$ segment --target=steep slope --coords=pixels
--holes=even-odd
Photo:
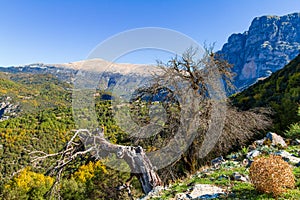
[[[11,117],[15,117],[23,113],[34,112],[40,110],[62,106],[70,105],[71,99],[71,90],[70,92],[71,85],[67,83],[61,81],[56,78],[52,75],[48,74],[43,75],[18,73],[19,74],[1,73],[0,74],[0,120],[5,120]]]
[[[256,107],[271,107],[274,112],[274,130],[285,130],[289,124],[296,122],[300,120],[300,118],[297,114],[298,107],[300,104],[300,55],[299,55],[282,69],[278,71],[273,74],[268,78],[259,82],[240,93],[232,97],[233,103],[242,109],[245,110]]]
[[[243,33],[233,34],[229,37],[228,41],[218,53],[220,54],[230,63],[234,65],[233,71],[237,74],[234,83],[238,90],[243,90],[261,78],[267,77],[272,73],[284,67],[287,63],[298,55],[300,50],[300,13],[295,13],[283,16],[267,16],[257,17],[253,20],[249,29]]]

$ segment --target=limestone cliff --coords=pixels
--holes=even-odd
[[[233,34],[230,36],[227,43],[223,45],[222,49],[217,53],[221,54],[230,63],[234,65],[233,71],[237,74],[236,75],[234,83],[238,90],[242,90],[260,79],[267,77],[272,73],[280,69],[300,53],[300,13],[295,13],[282,16],[268,16],[256,17],[252,22],[248,30],[243,33]]]

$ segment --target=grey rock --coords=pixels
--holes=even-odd
[[[276,152],[275,155],[277,155],[281,156],[284,160],[293,164],[297,164],[300,163],[300,158],[294,156],[288,152],[284,151],[278,151],[280,152]]]
[[[188,194],[183,193],[179,193],[175,195],[175,199],[178,200],[186,200],[191,199],[186,195]]]
[[[270,140],[272,143],[272,145],[281,145],[282,147],[286,147],[287,145],[282,137],[276,134],[277,133],[268,132],[266,136],[267,139],[271,139]]]
[[[243,33],[233,34],[229,37],[227,42],[218,53],[224,57],[228,62],[234,65],[233,70],[237,75],[235,78],[234,83],[238,90],[242,90],[246,88],[250,85],[266,77],[285,66],[288,62],[294,58],[299,54],[300,46],[300,12],[282,16],[266,16],[256,17],[252,22],[248,30]]]
[[[156,187],[145,196],[139,199],[140,200],[147,200],[152,198],[159,197],[162,191],[166,189],[167,188],[165,188],[162,186],[158,186]]]
[[[189,198],[194,199],[203,199],[203,198],[205,195],[210,196],[215,196],[217,197],[222,194],[225,194],[223,189],[219,187],[207,184],[198,184],[194,186],[192,190],[189,194],[187,194]]]
[[[16,117],[20,111],[20,108],[19,103],[12,103],[12,98],[8,96],[4,96],[0,97],[0,121],[3,121],[13,117]]]
[[[198,199],[215,199],[221,196],[222,195],[224,194],[216,193],[218,194],[207,195],[209,194],[205,195],[203,195],[196,198]]]
[[[262,146],[266,139],[267,138],[264,138],[260,140],[256,140],[255,143],[257,145]]]
[[[249,182],[249,178],[246,176],[241,175],[239,172],[235,172],[232,174],[233,180],[245,182]]]
[[[231,179],[229,177],[225,175],[222,175],[218,177],[217,180],[226,180]]]
[[[215,167],[218,167],[225,161],[223,157],[221,156],[219,157],[218,157],[214,159],[211,161],[211,165]]]
[[[236,161],[226,161],[222,163],[222,167],[225,168],[229,169],[230,168],[234,168],[242,166],[240,164],[240,162]]]
[[[251,151],[246,155],[247,159],[252,160],[256,157],[261,154],[260,151],[256,150],[252,150],[254,151]]]

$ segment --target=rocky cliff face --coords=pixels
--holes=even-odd
[[[233,71],[236,73],[235,81],[234,83],[238,90],[242,90],[254,83],[258,80],[267,77],[272,73],[280,69],[300,53],[300,13],[295,13],[283,16],[268,16],[256,17],[252,22],[249,30],[243,33],[233,34],[229,37],[228,41],[218,53],[222,55],[228,62],[234,65]]]
[[[12,103],[12,101],[11,97],[7,96],[1,96],[0,99],[0,121],[1,121],[14,117],[18,115],[16,114],[20,112],[20,108],[19,103]]]

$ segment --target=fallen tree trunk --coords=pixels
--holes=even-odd
[[[146,194],[150,192],[154,187],[162,185],[161,180],[158,175],[154,170],[154,168],[150,160],[149,160],[142,147],[125,146],[116,144],[112,144],[103,137],[103,128],[101,131],[97,130],[91,134],[83,134],[80,136],[86,148],[94,147],[91,153],[96,159],[100,159],[106,157],[107,155],[112,153],[116,155],[118,159],[123,159],[129,166],[131,170],[131,175],[136,176],[141,184],[144,193]]]
[[[115,154],[118,159],[123,159],[127,163],[130,168],[131,172],[131,177],[126,182],[123,186],[119,187],[119,189],[123,189],[128,188],[131,180],[133,176],[136,176],[141,184],[143,192],[147,195],[154,187],[162,185],[161,179],[156,172],[150,160],[149,160],[142,147],[125,146],[111,143],[104,138],[103,128],[98,130],[91,133],[88,129],[81,129],[76,131],[74,135],[67,144],[63,151],[53,154],[46,154],[43,152],[33,152],[30,154],[42,153],[42,156],[36,156],[32,157],[32,163],[37,164],[41,161],[47,158],[56,156],[60,156],[56,163],[56,166],[51,167],[47,174],[50,175],[56,175],[56,181],[52,187],[50,195],[52,195],[56,185],[60,181],[62,172],[65,167],[74,160],[75,160],[77,156],[90,153],[89,154],[97,160],[102,159],[106,157],[110,154]],[[82,142],[73,142],[78,135],[81,141]],[[83,151],[83,147],[85,147]]]

